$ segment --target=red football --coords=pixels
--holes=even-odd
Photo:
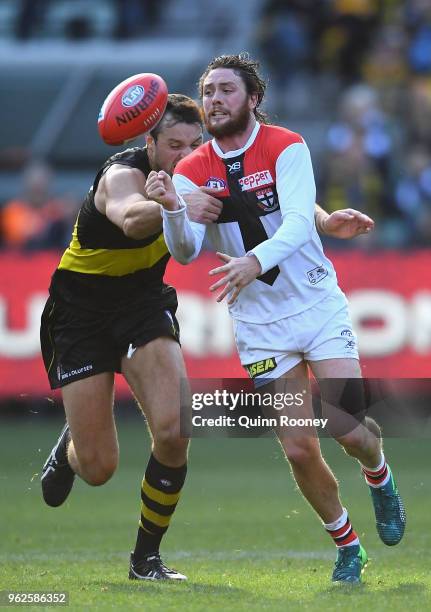
[[[166,83],[159,75],[151,73],[142,73],[130,77],[119,84],[109,93],[100,110],[98,120],[98,127],[100,135],[106,144],[118,146],[143,134],[152,130],[161,119],[167,104],[168,91]]]

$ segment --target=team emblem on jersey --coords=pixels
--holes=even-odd
[[[273,192],[272,188],[266,188],[255,192],[258,200],[257,204],[263,211],[267,212],[271,212],[276,210],[279,208],[279,204],[277,195]]]
[[[314,285],[315,284],[319,282],[328,275],[328,270],[323,266],[319,266],[307,272],[307,275],[310,283]]]
[[[210,177],[205,184],[205,186],[210,188],[217,189],[226,189],[227,186],[225,181],[222,179],[215,177]]]
[[[239,161],[237,161],[231,164],[227,163],[229,174],[236,173],[234,172],[239,172],[241,169],[241,162]]]

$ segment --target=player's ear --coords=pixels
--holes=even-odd
[[[155,145],[155,141],[153,137],[149,134],[147,134],[146,137],[146,144],[148,149],[152,151],[154,150]]]
[[[249,106],[250,110],[255,110],[256,106],[257,108],[258,100],[258,94],[256,93],[254,93],[249,95]]]
[[[156,156],[156,142],[154,138],[149,134],[147,134],[146,137],[146,143],[150,164],[154,164]]]

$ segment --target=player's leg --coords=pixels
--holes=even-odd
[[[122,361],[122,370],[147,419],[152,438],[152,451],[141,486],[141,514],[136,544],[132,554],[129,578],[134,579],[186,579],[183,575],[164,566],[160,559],[159,552],[160,543],[169,526],[172,516],[177,505],[186,476],[188,439],[181,437],[180,426],[180,406],[182,389],[186,381],[186,372],[180,347],[175,339],[167,337],[159,337],[136,349],[131,358],[124,357]]]
[[[319,381],[322,398],[322,409],[327,412],[332,423],[333,435],[344,448],[347,453],[359,461],[371,494],[376,517],[376,526],[380,537],[386,545],[395,545],[400,541],[404,533],[406,521],[405,510],[390,468],[386,461],[383,451],[379,427],[371,418],[366,416],[366,406],[359,362],[355,359],[335,358],[309,362],[313,373]]]
[[[71,490],[76,472],[89,484],[102,485],[112,474],[116,467],[118,459],[118,446],[113,414],[114,378],[113,372],[119,368],[119,361],[110,331],[110,319],[100,314],[70,308],[65,304],[49,298],[43,313],[41,323],[41,348],[51,388],[62,388],[62,393],[67,422],[43,469],[42,476],[42,488],[45,501],[48,505],[57,506],[64,502]]]
[[[342,507],[338,497],[338,486],[335,478],[322,456],[318,437],[314,427],[277,427],[276,432],[292,470],[295,479],[302,493],[325,523],[330,523],[342,513]],[[285,414],[292,419],[305,419],[314,417],[311,398],[311,391],[308,378],[307,365],[302,361],[279,378],[261,389],[272,394],[278,393],[295,395],[299,389],[307,391],[302,396],[302,404],[290,406],[284,410],[275,412],[273,416],[281,416]]]
[[[381,461],[381,438],[375,434],[379,429],[375,421],[366,416],[366,407],[365,396],[359,361],[353,358],[335,358],[308,362],[313,374],[318,381],[322,399],[322,409],[329,420],[332,435],[343,447],[348,454],[359,460],[362,465],[372,468]]]
[[[113,411],[114,399],[114,373],[102,373],[73,383],[62,388],[63,401],[67,420],[70,430],[70,442],[68,446],[68,461],[74,472],[89,484],[95,486],[101,485],[109,480],[117,468],[119,451]]]
[[[105,483],[113,475],[118,463],[118,445],[113,413],[113,373],[103,373],[68,384],[62,390],[63,400],[67,422],[43,469],[42,480],[42,491],[46,503],[51,506],[59,506],[65,501],[72,487],[76,473],[90,485],[97,486]]]
[[[319,441],[315,428],[279,426],[276,432],[292,470],[293,475],[302,493],[319,516],[328,532],[339,550],[339,556],[333,575],[333,580],[345,582],[359,582],[362,568],[366,561],[366,554],[359,545],[356,533],[352,529],[347,512],[342,506],[339,498],[337,481],[321,455]],[[289,393],[294,397],[298,392],[302,395],[303,403],[287,406],[282,415],[299,419],[314,418],[307,365],[299,351],[300,337],[304,324],[301,316],[294,316],[265,325],[258,325],[234,320],[235,338],[241,362],[246,368],[259,391],[272,394],[279,393],[284,397]],[[274,409],[274,415],[266,408],[265,413],[275,418],[280,425],[282,413]],[[314,326],[320,317],[312,317]]]
[[[137,349],[131,358],[123,357],[122,362],[122,372],[136,397],[146,417],[152,437],[152,451],[156,459],[160,462],[175,468],[183,466],[187,459],[188,439],[181,437],[180,426],[180,410],[181,390],[186,391],[187,379],[183,357],[179,344],[170,337],[160,337]]]
[[[301,427],[278,427],[276,432],[292,470],[295,479],[302,493],[321,519],[326,530],[336,545],[338,553],[336,564],[332,577],[333,581],[353,583],[360,581],[361,572],[367,561],[366,553],[360,545],[358,536],[352,527],[347,511],[342,505],[339,497],[338,484],[332,472],[322,456],[318,436],[314,427]],[[269,386],[267,391],[294,395],[302,390],[302,401],[300,405],[289,406],[285,412],[292,419],[305,419],[314,418],[311,393],[308,377],[308,371],[305,362],[301,362]]]

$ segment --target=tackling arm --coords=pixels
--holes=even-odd
[[[163,228],[165,240],[171,255],[180,263],[187,264],[197,257],[201,249],[206,229],[204,224],[190,222],[186,213],[186,205],[180,193],[191,193],[199,188],[183,176],[175,175],[175,185],[167,173],[163,171],[157,173],[152,171],[147,179],[146,188],[148,195],[161,204],[163,212]]]
[[[160,205],[147,197],[145,189],[145,176],[139,169],[117,164],[110,167],[100,182],[95,198],[96,208],[102,213],[106,215],[109,220],[120,228],[127,237],[138,240],[154,235],[162,229],[162,219]]]

